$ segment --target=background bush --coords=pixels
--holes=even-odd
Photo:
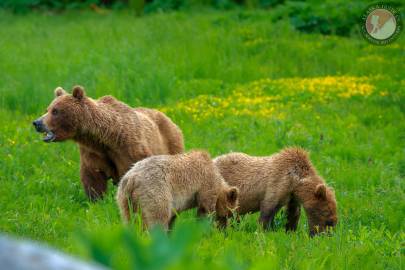
[[[317,0],[305,1],[263,0],[4,0],[0,2],[0,8],[9,9],[16,13],[26,13],[32,10],[57,10],[82,9],[91,8],[97,12],[102,8],[123,8],[132,10],[138,15],[144,13],[165,12],[174,10],[207,8],[224,9],[247,8],[275,9],[275,15],[272,19],[276,21],[283,18],[288,18],[295,29],[308,33],[319,33],[327,35],[334,34],[342,36],[348,36],[356,30],[356,26],[363,10],[370,4],[370,1],[364,0],[351,1],[339,0],[331,0],[321,1]],[[398,7],[402,7],[399,2],[391,2]]]
[[[309,33],[315,32],[328,35],[333,34],[345,36],[349,35],[356,25],[363,10],[368,5],[363,1],[345,1],[340,0],[334,1],[329,0],[316,3],[317,1],[304,2],[306,1],[295,1],[288,2],[280,8],[279,7],[280,17],[288,17],[292,25],[298,30]]]

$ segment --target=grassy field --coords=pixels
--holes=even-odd
[[[403,269],[405,249],[405,88],[404,35],[392,45],[380,47],[371,45],[360,37],[345,38],[297,33],[287,21],[271,22],[272,13],[256,11],[158,14],[137,18],[121,13],[98,14],[75,12],[58,15],[33,14],[20,17],[0,12],[0,232],[24,238],[37,240],[84,258],[95,258],[116,268],[125,268],[130,265],[131,249],[125,248],[125,234],[140,237],[146,258],[153,260],[154,244],[176,250],[180,237],[193,236],[185,251],[166,264],[174,268],[186,265],[196,268],[251,269]],[[257,214],[247,216],[224,232],[214,229],[201,233],[200,229],[179,228],[169,242],[158,233],[150,235],[140,232],[138,225],[123,231],[114,196],[117,187],[110,186],[108,196],[102,201],[92,204],[86,198],[79,181],[79,152],[73,142],[45,144],[34,130],[30,122],[43,112],[53,97],[53,89],[60,85],[69,90],[76,83],[86,87],[88,95],[94,97],[111,94],[131,105],[159,108],[170,116],[183,130],[187,149],[205,148],[214,156],[231,151],[241,151],[254,155],[269,155],[286,146],[296,145],[309,149],[314,164],[336,192],[340,222],[333,236],[308,238],[306,218],[303,213],[298,233],[288,234],[284,233],[282,213],[277,216],[275,232],[262,232],[256,222]],[[181,214],[178,228],[194,218],[194,211]]]

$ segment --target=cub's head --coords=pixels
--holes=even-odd
[[[239,191],[237,187],[230,187],[226,186],[228,187],[223,188],[221,192],[218,195],[217,201],[216,204],[216,218],[218,222],[220,227],[225,227],[227,223],[227,219],[232,216],[234,211],[237,209],[239,204],[238,199],[239,195]]]
[[[310,199],[306,202],[306,210],[308,219],[310,234],[312,236],[319,233],[331,230],[336,226],[337,222],[337,209],[335,196],[333,191],[324,184],[317,184]]]
[[[55,98],[48,107],[44,115],[35,120],[33,124],[37,132],[43,133],[45,134],[43,141],[47,142],[58,141],[62,141],[73,138],[76,134],[80,123],[83,117],[84,111],[83,101],[86,99],[84,89],[80,86],[75,86],[71,95],[66,93],[61,87],[55,88]]]

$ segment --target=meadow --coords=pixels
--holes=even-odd
[[[359,36],[345,37],[305,34],[295,31],[287,20],[273,21],[271,11],[237,11],[221,12],[209,11],[154,14],[138,18],[124,12],[107,12],[103,14],[75,11],[59,14],[35,13],[24,15],[0,14],[0,232],[21,238],[39,241],[84,259],[95,259],[116,269],[127,269],[131,264],[131,257],[140,257],[145,269],[181,268],[260,269],[403,269],[405,250],[405,64],[404,60],[405,44],[404,34],[394,43],[386,46],[373,46]],[[277,217],[275,231],[263,232],[257,224],[258,214],[247,215],[226,230],[194,228],[194,210],[181,215],[176,230],[169,239],[157,231],[150,235],[140,230],[139,224],[123,228],[114,198],[116,187],[111,184],[106,198],[96,203],[88,202],[81,185],[79,175],[79,152],[73,142],[44,144],[32,126],[32,121],[44,112],[53,97],[53,90],[58,85],[70,90],[76,84],[84,85],[88,95],[95,98],[109,94],[131,105],[157,108],[168,114],[184,131],[186,149],[205,148],[214,156],[232,151],[240,151],[255,155],[269,155],[287,146],[300,146],[310,151],[312,161],[320,173],[335,190],[338,202],[339,224],[332,236],[309,237],[304,212],[297,233],[284,233],[282,212]],[[137,254],[131,254],[130,239],[137,248]],[[158,266],[153,264],[154,259],[162,263]]]

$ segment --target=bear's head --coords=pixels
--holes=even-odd
[[[222,189],[218,195],[217,201],[216,204],[216,218],[218,223],[220,227],[225,227],[227,224],[227,219],[232,216],[234,211],[238,208],[239,204],[238,202],[239,194],[239,189],[236,187],[231,187],[227,186]]]
[[[73,138],[77,134],[79,126],[85,112],[85,108],[83,104],[86,98],[84,90],[81,86],[75,86],[71,94],[65,93],[67,92],[60,87],[55,89],[55,98],[48,107],[45,114],[40,117],[33,122],[36,131],[45,134],[43,141],[47,142],[58,141],[62,141]]]
[[[308,218],[309,229],[310,231],[310,235],[313,236],[316,234],[329,231],[335,227],[337,223],[337,206],[334,191],[325,185],[326,184],[321,183],[316,185],[309,199],[306,203],[305,208]]]

